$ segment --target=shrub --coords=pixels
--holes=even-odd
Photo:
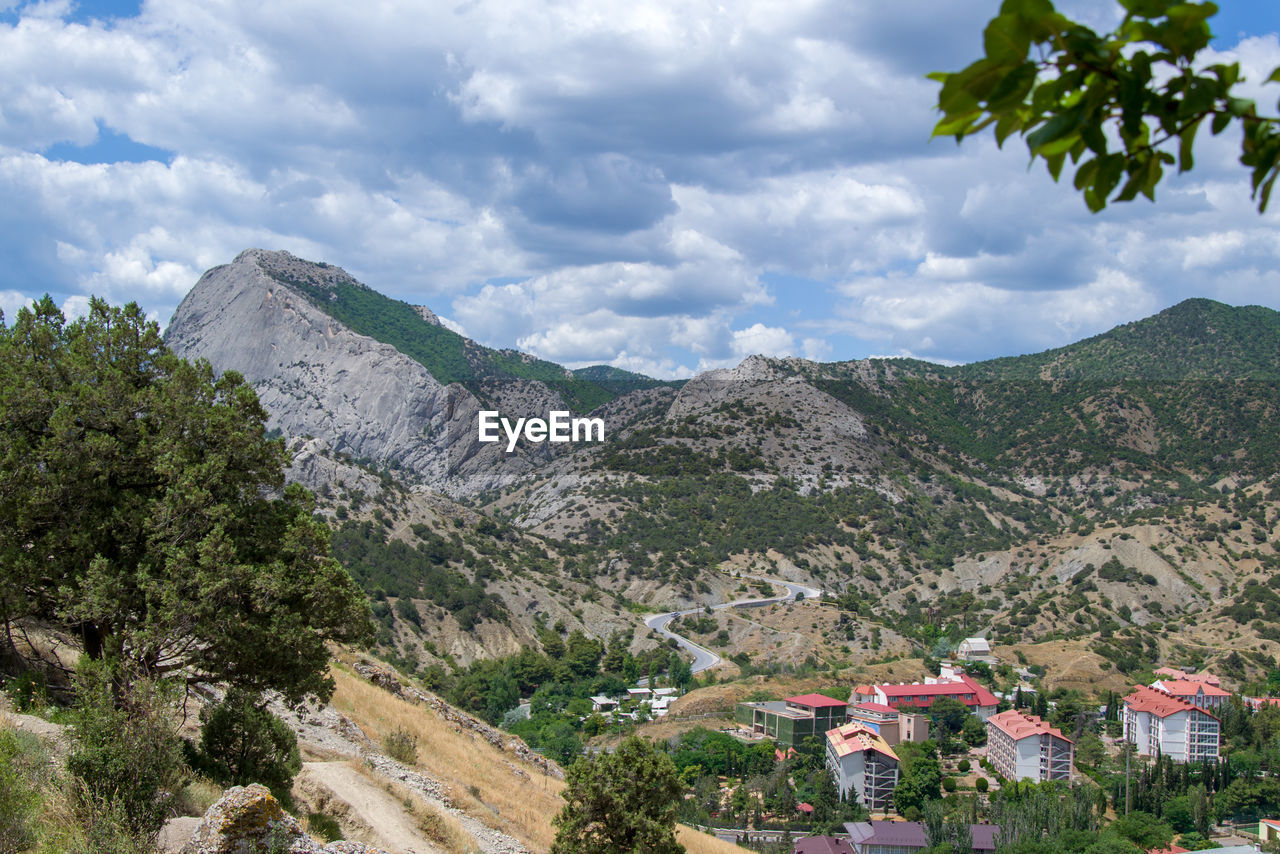
[[[966,773],[970,770],[971,766],[970,760],[966,759],[962,759],[958,762],[957,766],[959,773]]]
[[[307,817],[308,829],[311,835],[326,843],[342,839],[341,827],[335,818],[323,812],[310,812]]]
[[[129,679],[125,674],[113,673],[109,663],[85,661],[77,674],[77,702],[72,721],[72,750],[67,761],[68,771],[82,783],[76,793],[79,809],[112,818],[103,824],[119,824],[130,835],[148,834],[157,830],[167,815],[170,800],[180,788],[185,774],[181,748],[170,706],[177,696],[173,686],[144,678]],[[89,815],[84,825],[91,828],[96,824]]]
[[[16,732],[0,732],[0,854],[13,854],[31,847],[35,841],[30,819],[40,800],[34,784],[33,774],[36,770],[30,759],[30,755]]]
[[[201,713],[201,739],[195,763],[213,779],[226,785],[246,785],[257,782],[267,786],[280,800],[286,800],[295,774],[301,769],[301,762],[295,734],[287,725],[264,707],[260,697],[242,689],[232,688],[218,705],[204,708]]]
[[[957,781],[955,777],[947,777],[943,779],[942,784],[943,789],[947,792],[955,792],[957,788]]]
[[[975,782],[975,789],[979,792],[986,792],[989,788],[989,782],[987,778],[983,777],[979,777]]]
[[[417,737],[402,728],[398,728],[383,737],[382,744],[385,753],[393,759],[405,765],[414,765],[417,761]]]

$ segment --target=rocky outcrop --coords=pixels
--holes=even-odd
[[[482,403],[459,384],[441,385],[423,365],[390,346],[354,332],[316,307],[309,299],[280,279],[357,282],[337,267],[308,263],[287,253],[250,249],[240,254],[233,263],[208,270],[177,308],[166,332],[167,343],[182,357],[207,359],[217,371],[238,370],[254,387],[274,426],[290,437],[315,437],[340,455],[398,469],[410,479],[453,495],[470,495],[505,484],[533,467],[521,448],[509,455],[498,445],[477,442],[477,413]],[[531,415],[557,400],[541,383],[528,383],[525,392],[506,395],[511,404],[535,411],[511,411],[512,416]],[[321,465],[310,468],[311,477],[323,477],[329,467]]]
[[[226,791],[204,816],[190,839],[181,849],[181,854],[265,854],[279,852],[290,854],[388,854],[384,850],[356,842],[340,841],[323,845],[306,834],[296,819],[284,812],[279,803],[263,785],[253,784],[246,787],[234,787]]]

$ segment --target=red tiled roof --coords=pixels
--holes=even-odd
[[[884,738],[863,723],[855,721],[833,729],[826,732],[826,736],[837,756],[843,757],[855,752],[873,750],[897,761],[897,756]]]
[[[881,685],[877,686],[889,698],[899,698],[901,702],[913,702],[917,705],[928,705],[937,697],[948,696],[955,697],[970,706],[995,706],[999,702],[990,692],[966,675],[960,675],[959,681],[928,684],[919,683],[900,685]],[[909,699],[918,696],[926,697],[924,701],[913,701]],[[972,695],[972,700],[962,699],[966,695]]]
[[[1016,710],[1010,710],[991,716],[987,721],[988,725],[994,725],[1010,736],[1015,740],[1034,735],[1048,734],[1071,743],[1071,739],[1066,738],[1059,729],[1052,727],[1045,721],[1037,716],[1026,714]]]
[[[1154,670],[1154,675],[1159,676],[1167,676],[1175,679],[1208,684],[1216,686],[1220,686],[1220,678],[1210,672],[1188,673],[1180,669],[1171,667],[1162,667]]]
[[[1155,848],[1147,850],[1147,854],[1190,854],[1189,850],[1175,844],[1173,844],[1166,848]]]
[[[1230,692],[1210,683],[1197,681],[1166,679],[1159,682],[1165,692],[1175,696],[1194,696],[1198,694],[1211,697],[1230,697]]]
[[[802,695],[786,698],[785,702],[798,705],[803,705],[816,708],[825,708],[849,705],[846,701],[839,700],[819,694],[813,693]]]
[[[1163,718],[1184,711],[1193,710],[1217,719],[1216,716],[1182,699],[1146,686],[1134,686],[1134,692],[1124,698],[1124,703],[1127,708],[1139,712],[1148,712]]]

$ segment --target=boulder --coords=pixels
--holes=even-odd
[[[181,849],[181,854],[388,854],[384,851],[356,842],[339,841],[323,845],[306,834],[296,819],[286,813],[267,788],[257,783],[247,786],[228,789],[203,817],[189,840]]]

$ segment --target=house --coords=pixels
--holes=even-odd
[[[996,711],[998,700],[992,693],[965,674],[959,674],[948,678],[924,683],[896,684],[882,684],[874,686],[874,702],[898,709],[927,709],[939,697],[953,697],[969,707],[970,711],[984,721]]]
[[[826,763],[834,778],[841,799],[851,798],[871,810],[886,810],[899,779],[899,759],[884,738],[861,722],[855,721],[826,732]]]
[[[845,823],[845,829],[855,854],[910,854],[928,847],[924,826],[921,822],[899,821],[873,821]],[[971,824],[970,829],[973,852],[995,852],[999,826],[990,824]]]
[[[987,755],[997,773],[1006,779],[1040,781],[1071,779],[1074,745],[1059,729],[1052,727],[1039,717],[1016,710],[1010,710],[991,716],[986,722],[988,741]]]
[[[831,836],[811,836],[800,840],[795,843],[792,854],[855,854],[848,840]]]
[[[1162,667],[1154,671],[1154,675],[1159,678],[1168,678],[1172,679],[1199,682],[1212,685],[1221,688],[1219,676],[1206,672],[1196,673],[1193,668],[1182,668]]]
[[[956,657],[963,661],[982,662],[991,665],[995,665],[997,661],[986,638],[978,637],[973,637],[962,640],[957,648]]]
[[[1261,818],[1259,822],[1259,841],[1264,844],[1273,840],[1280,839],[1280,819]]]
[[[619,701],[602,695],[591,696],[592,707],[592,711],[602,713],[613,711],[618,707]]]
[[[890,706],[873,702],[862,702],[850,707],[848,711],[848,717],[850,721],[860,722],[880,735],[891,747],[903,741],[924,741],[929,737],[927,716],[901,712]]]
[[[1230,693],[1218,686],[1205,682],[1167,678],[1162,678],[1152,683],[1151,687],[1170,695],[1181,698],[1194,705],[1215,713],[1219,712],[1224,702],[1230,697]]]
[[[1219,720],[1215,715],[1180,698],[1147,686],[1135,686],[1133,692],[1124,698],[1123,719],[1124,736],[1140,755],[1167,756],[1177,762],[1215,761],[1219,758],[1221,728]]]
[[[848,706],[846,702],[818,694],[808,694],[788,698],[780,701],[738,703],[734,718],[739,724],[749,727],[754,733],[774,738],[781,746],[792,747],[803,742],[804,738],[811,736],[821,738],[827,731],[846,723]]]

